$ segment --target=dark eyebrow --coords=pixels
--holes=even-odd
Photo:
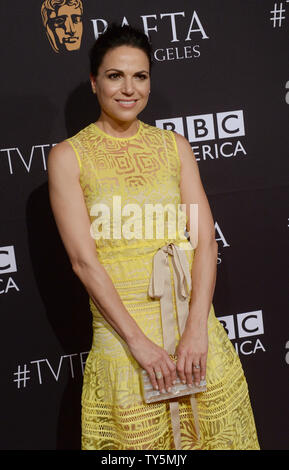
[[[112,68],[111,69],[107,69],[105,72],[105,73],[111,71],[115,71],[121,73],[123,73],[123,71],[118,69]],[[141,73],[145,73],[149,74],[149,72],[145,70],[141,70],[141,71],[136,72],[136,74]]]

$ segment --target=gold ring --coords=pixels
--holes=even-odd
[[[200,365],[194,365],[195,370],[196,369],[200,369]]]
[[[173,361],[177,361],[177,355],[174,355],[170,354],[169,356]]]
[[[163,377],[162,373],[159,371],[158,370],[155,374],[157,379],[162,379]]]

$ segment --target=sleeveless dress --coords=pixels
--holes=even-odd
[[[191,271],[194,255],[194,249],[184,234],[187,217],[183,223],[183,231],[170,231],[172,224],[169,214],[176,214],[172,208],[180,206],[180,162],[174,134],[139,121],[139,128],[134,136],[127,138],[116,138],[105,133],[92,123],[67,140],[74,150],[80,167],[80,181],[91,222],[91,234],[95,239],[97,256],[109,275],[126,309],[142,330],[155,343],[164,348],[161,314],[160,299],[151,297],[148,292],[153,268],[153,259],[159,249],[171,243],[183,250]],[[89,302],[92,315],[93,338],[91,349],[87,358],[84,373],[82,393],[82,450],[170,450],[175,448],[169,400],[146,404],[143,399],[140,380],[140,366],[131,354],[125,342],[105,319],[90,298]],[[223,327],[216,317],[212,303],[208,319],[209,346],[207,360],[207,391],[195,395],[196,399],[200,433],[196,432],[195,416],[188,396],[178,398],[181,445],[182,450],[259,450],[259,445],[247,385],[239,358]],[[144,211],[149,205],[157,205],[168,208],[163,217],[165,231],[156,232],[159,218]],[[171,274],[171,287],[175,326],[175,341],[180,338],[177,322],[177,310],[172,259],[168,255],[168,263]],[[149,220],[153,226],[154,232],[145,231],[145,224]],[[103,213],[111,215],[102,220],[99,215]]]

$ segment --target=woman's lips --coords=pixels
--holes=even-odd
[[[134,107],[135,103],[136,105],[137,100],[116,100],[120,106],[126,108],[130,108]]]

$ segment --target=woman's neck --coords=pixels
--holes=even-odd
[[[98,127],[106,133],[114,137],[131,137],[137,133],[139,126],[139,122],[137,118],[132,121],[119,121],[112,118],[102,113],[99,118],[95,123]]]

